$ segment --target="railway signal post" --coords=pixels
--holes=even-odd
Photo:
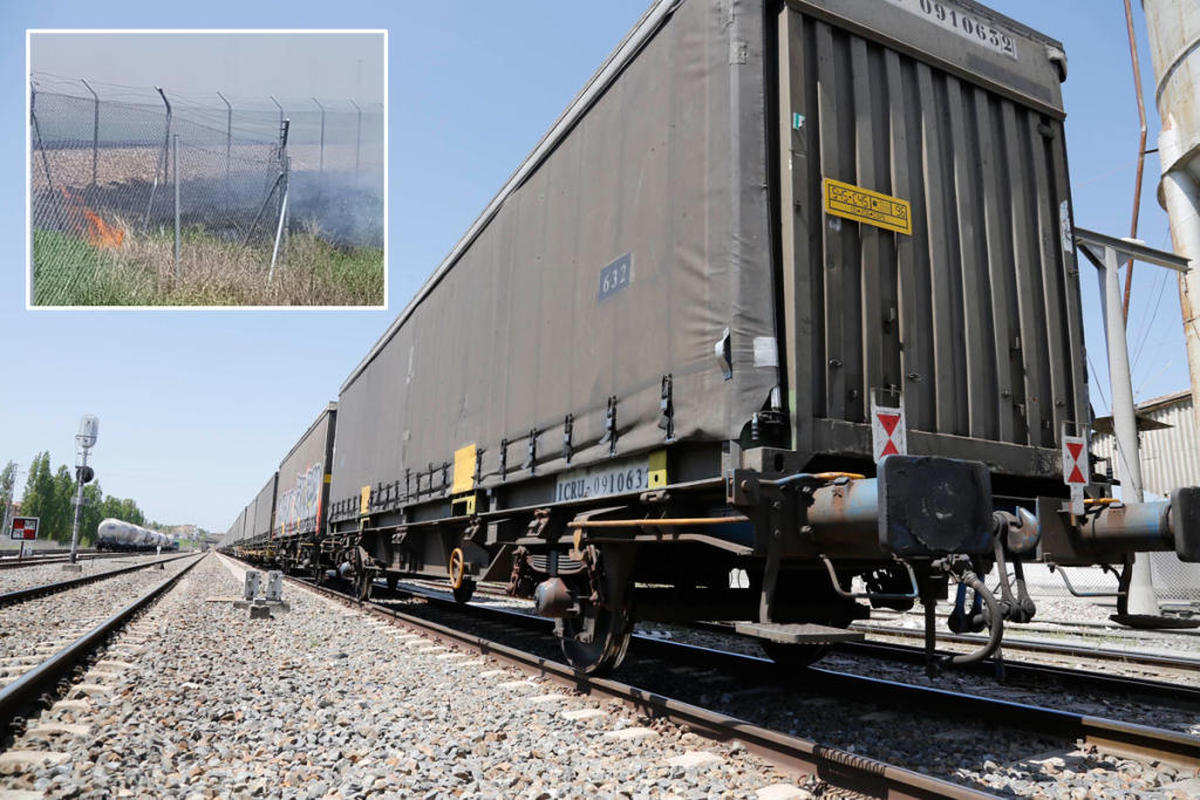
[[[98,435],[98,418],[94,415],[85,415],[81,418],[79,430],[75,438],[80,452],[80,461],[76,470],[77,485],[69,562],[63,570],[78,571],[82,568],[77,563],[77,552],[79,528],[83,498],[83,486],[94,478],[94,472],[87,464],[89,451],[95,445]]]

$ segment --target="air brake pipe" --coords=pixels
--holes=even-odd
[[[949,664],[957,666],[977,663],[993,655],[1000,645],[1002,640],[1004,627],[1003,614],[994,596],[979,577],[972,572],[968,571],[962,576],[962,582],[974,590],[978,596],[982,597],[987,608],[987,615],[990,622],[990,636],[988,641],[978,649],[969,653],[954,655],[947,660]]]

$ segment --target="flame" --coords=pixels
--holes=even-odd
[[[86,234],[89,244],[99,248],[113,249],[118,248],[122,245],[125,234],[124,229],[115,225],[109,225],[96,213],[83,204],[81,200],[64,187],[60,187],[63,194],[73,209],[79,211],[86,222],[86,226],[77,224],[82,233]]]

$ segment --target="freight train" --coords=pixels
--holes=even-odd
[[[164,551],[179,551],[179,543],[172,536],[127,522],[107,517],[99,525],[97,531],[96,550],[101,551],[130,551],[139,552],[160,550]]]
[[[1022,564],[1105,565],[1117,573],[1122,612],[1134,551],[1175,550],[1184,560],[1200,560],[1200,488],[1186,488],[1160,503],[1116,503],[1086,453],[1091,420],[1061,92],[1067,61],[1059,43],[970,0],[659,0],[642,17],[341,386],[337,401],[324,410],[231,527],[222,546],[243,557],[318,577],[340,576],[365,598],[378,578],[437,577],[465,602],[479,581],[499,582],[554,621],[566,659],[585,673],[610,669],[622,659],[635,620],[728,620],[784,663],[809,663],[875,608],[925,608],[929,653],[934,652],[936,600],[956,591],[953,630],[990,630],[987,645],[950,663],[984,658],[998,647],[1005,623],[1031,620],[1036,609],[1024,589]],[[980,579],[996,566],[1003,579],[995,593]]]

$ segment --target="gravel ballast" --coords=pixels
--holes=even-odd
[[[209,556],[113,644],[104,660],[127,665],[99,677],[107,690],[76,704],[51,708],[39,722],[87,726],[83,735],[40,732],[35,723],[12,749],[65,753],[64,762],[0,777],[0,789],[44,791],[50,797],[266,797],[270,798],[453,797],[566,797],[805,798],[821,784],[788,779],[738,745],[713,743],[665,722],[643,719],[619,704],[594,700],[467,653],[461,653],[289,585],[286,596],[292,610],[267,620],[253,620],[229,601],[241,591],[240,571],[218,556]]]
[[[0,570],[0,594],[112,571],[142,563],[150,563],[160,558],[153,554],[130,554],[126,556],[93,559],[89,557],[81,558],[78,563],[83,569],[77,572],[64,570],[64,562]],[[170,558],[178,554],[165,554],[161,558]]]

